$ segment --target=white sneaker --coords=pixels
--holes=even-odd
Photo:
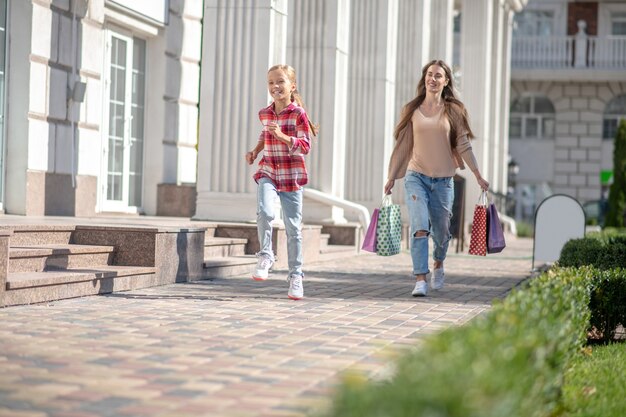
[[[434,290],[439,290],[443,288],[444,287],[445,279],[444,269],[443,266],[440,268],[434,269],[431,278],[431,288]]]
[[[289,286],[288,295],[289,298],[295,300],[299,300],[303,298],[303,276],[294,274],[288,277]]]
[[[414,290],[413,288],[412,295],[415,297],[422,296],[426,296],[428,291],[428,285],[426,281],[422,280],[418,280],[415,285]]]
[[[267,279],[269,275],[269,270],[273,264],[273,262],[269,256],[265,254],[261,254],[263,255],[259,255],[256,267],[252,275],[252,279],[259,281],[263,281]]]

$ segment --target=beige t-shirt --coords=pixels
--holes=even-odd
[[[411,158],[408,165],[408,169],[435,178],[455,176],[456,166],[449,138],[450,124],[442,108],[438,113],[430,117],[425,116],[419,109],[415,110],[411,119],[413,130],[413,149]],[[478,167],[466,131],[459,131],[456,149],[473,172]]]

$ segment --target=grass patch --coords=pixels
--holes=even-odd
[[[591,346],[575,357],[572,365],[565,374],[565,383],[563,389],[563,397],[565,409],[562,417],[621,417],[626,416],[626,343],[614,343],[606,345]]]

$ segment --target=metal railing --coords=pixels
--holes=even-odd
[[[517,36],[512,39],[512,68],[583,68],[606,69],[626,69],[626,37],[608,36],[604,37],[590,36],[579,34],[575,36]]]

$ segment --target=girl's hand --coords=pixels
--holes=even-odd
[[[385,185],[384,187],[384,191],[385,195],[391,194],[392,192],[392,188],[393,188],[395,184],[395,180],[393,179],[389,179]]]
[[[245,156],[246,160],[249,165],[253,165],[255,158],[256,160],[256,156],[253,151],[250,151],[245,154]]]
[[[288,144],[292,143],[291,142],[291,138],[282,132],[278,124],[274,123],[269,123],[267,126],[268,130],[275,138],[280,140]]]

